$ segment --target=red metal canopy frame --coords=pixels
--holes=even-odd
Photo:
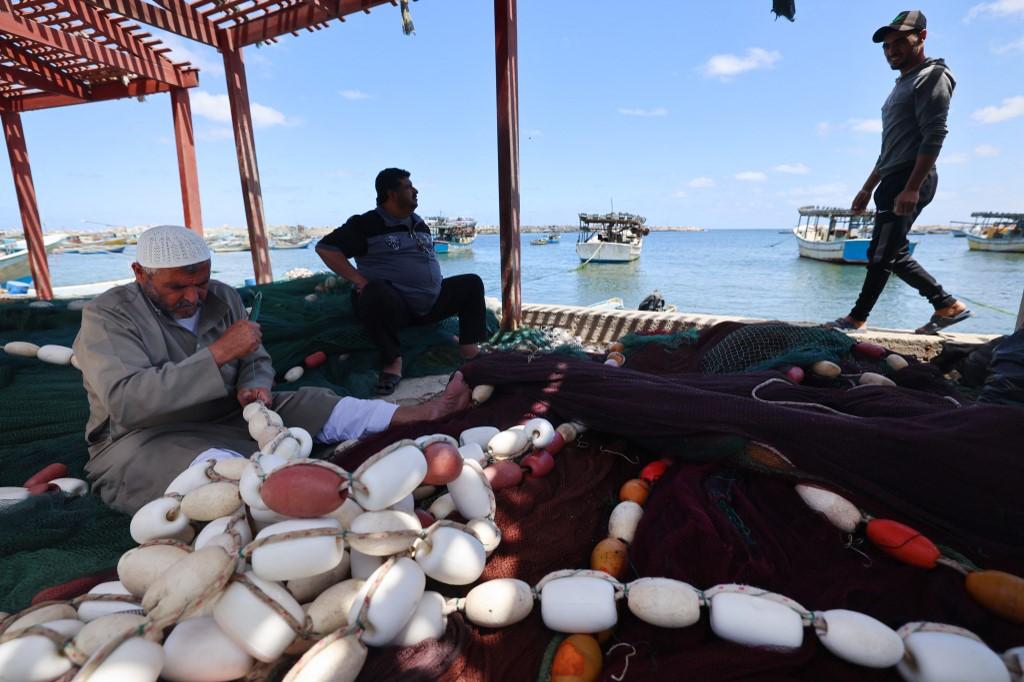
[[[194,142],[187,89],[198,85],[197,72],[187,64],[173,64],[163,55],[170,50],[139,27],[142,23],[220,50],[223,58],[255,277],[260,284],[272,281],[266,228],[242,47],[275,40],[282,35],[324,29],[330,21],[387,4],[398,5],[398,0],[158,0],[159,5],[142,0],[0,0],[0,108],[38,297],[53,298],[20,112],[95,101],[170,92],[186,226],[202,232]],[[520,291],[517,0],[494,0],[503,328],[516,329],[521,319]],[[403,18],[407,20],[408,0],[401,0]]]

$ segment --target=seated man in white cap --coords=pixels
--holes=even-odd
[[[262,348],[260,326],[248,318],[240,296],[232,287],[211,279],[210,253],[202,236],[184,227],[164,225],[149,229],[139,237],[134,283],[113,288],[89,303],[83,310],[81,329],[73,345],[91,408],[85,436],[91,453],[85,469],[100,497],[113,508],[130,513],[163,494],[168,483],[193,462],[232,456],[248,456],[257,449],[240,414],[242,406],[261,400],[280,414],[286,426],[305,428],[318,443],[329,444],[385,430],[389,425],[441,418],[468,406],[470,390],[457,372],[443,394],[421,405],[400,407],[384,401],[343,398],[326,389],[304,388],[296,392],[271,393],[274,372],[268,353]]]

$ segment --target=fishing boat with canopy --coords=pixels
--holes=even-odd
[[[867,254],[870,243],[875,214],[873,211],[858,213],[848,209],[832,207],[804,206],[799,208],[798,225],[792,230],[798,242],[799,256],[827,262],[846,264],[866,264],[868,260]],[[909,249],[912,254],[917,242],[910,242]]]
[[[650,229],[645,226],[646,218],[636,214],[621,212],[613,212],[604,214],[579,213],[580,230],[576,248],[580,260],[590,263],[611,263],[630,262],[638,259],[641,254],[644,237],[650,233]]]
[[[442,216],[425,217],[425,221],[430,230],[434,243],[435,253],[444,253],[461,252],[471,250],[471,245],[477,235],[476,228],[477,222],[474,218],[463,217],[449,218]]]
[[[963,229],[970,250],[1009,253],[1024,253],[1024,213],[975,212],[970,215],[974,220],[970,227]]]

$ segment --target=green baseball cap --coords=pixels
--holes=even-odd
[[[887,34],[894,31],[905,32],[914,32],[926,29],[927,23],[925,16],[921,11],[917,10],[911,11],[902,11],[887,25],[880,28],[874,33],[872,39],[874,43],[881,43]]]

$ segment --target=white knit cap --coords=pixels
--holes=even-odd
[[[203,237],[197,233],[183,226],[171,225],[161,225],[148,229],[138,238],[136,260],[143,267],[156,269],[181,267],[195,264],[210,260],[210,251]]]

